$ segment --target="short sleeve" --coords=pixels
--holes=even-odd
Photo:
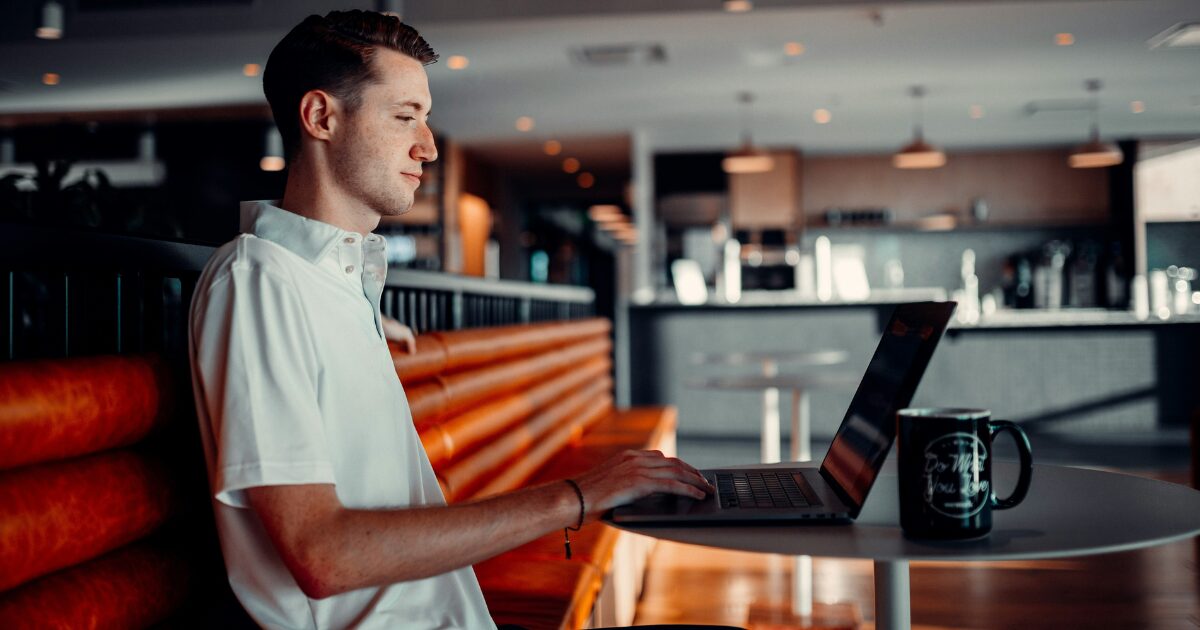
[[[306,317],[294,287],[277,275],[252,266],[234,265],[228,274],[210,285],[193,315],[193,367],[202,386],[210,432],[216,462],[209,477],[214,498],[232,507],[247,507],[244,490],[251,487],[335,482],[318,401],[318,366]]]

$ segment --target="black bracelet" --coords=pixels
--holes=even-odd
[[[570,479],[563,480],[574,490],[579,500],[580,508],[579,516],[577,525],[573,527],[569,526],[564,528],[564,546],[566,559],[571,559],[572,555],[568,530],[573,531],[579,531],[583,524],[585,516],[585,503],[583,494],[577,483]]]

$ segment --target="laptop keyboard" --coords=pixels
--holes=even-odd
[[[743,473],[720,473],[716,474],[718,494],[722,508],[731,509],[756,508],[788,508],[807,507],[811,505],[804,493],[789,472],[754,471]]]

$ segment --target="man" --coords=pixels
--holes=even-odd
[[[286,146],[290,169],[282,201],[243,203],[243,234],[217,251],[202,273],[190,311],[190,349],[195,395],[221,543],[233,590],[252,617],[263,626],[285,628],[492,627],[471,565],[555,530],[597,518],[604,510],[656,491],[700,497],[712,489],[692,467],[654,452],[628,452],[575,479],[447,507],[411,421],[411,414],[385,344],[379,300],[386,271],[383,240],[371,232],[383,217],[408,211],[424,164],[438,157],[428,122],[431,101],[424,67],[437,57],[416,31],[390,16],[351,10],[307,18],[275,46],[264,73],[264,89]]]

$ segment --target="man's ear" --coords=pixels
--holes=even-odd
[[[300,102],[299,118],[302,137],[307,136],[320,141],[328,141],[335,130],[338,115],[340,111],[340,104],[334,96],[322,90],[311,90],[304,94]]]

